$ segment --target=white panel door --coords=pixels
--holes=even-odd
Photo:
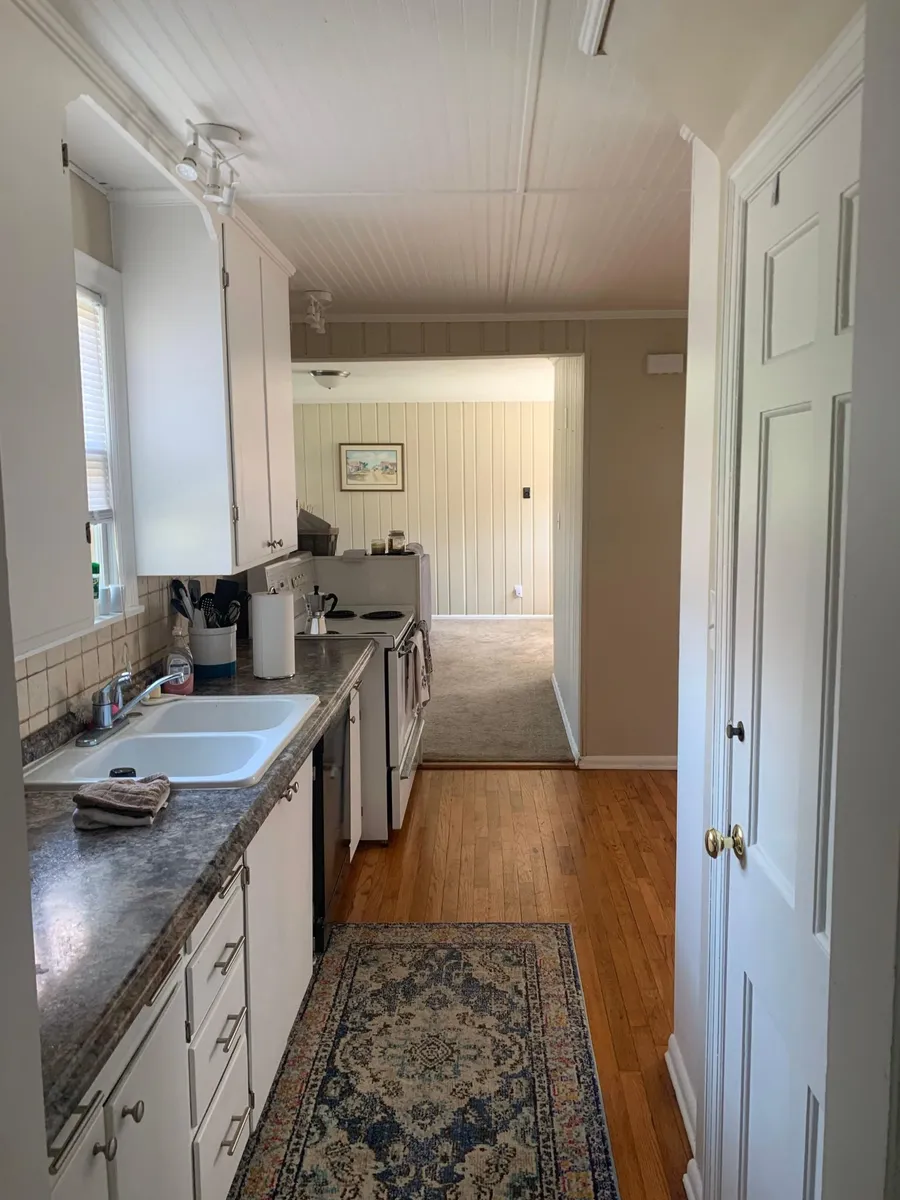
[[[263,255],[260,260],[262,297],[270,502],[271,536],[279,554],[297,548],[296,497],[296,472],[294,451],[293,402],[291,366],[290,321],[287,277],[275,263]]]
[[[235,527],[236,560],[239,567],[261,562],[271,551],[268,462],[268,444],[264,366],[261,267],[259,251],[246,233],[231,221],[221,230],[224,242],[224,263],[229,277],[225,297],[231,412],[234,495],[239,514]]]
[[[361,728],[360,721],[360,690],[358,685],[351,689],[349,713],[349,804],[350,834],[349,855],[351,862],[361,838],[362,818]]]
[[[111,1166],[117,1200],[157,1200],[164,1196],[173,1200],[189,1200],[192,1194],[191,1131],[185,1022],[184,987],[179,983],[168,999],[158,1019],[106,1103],[106,1134],[116,1139],[118,1150]]]
[[[729,871],[723,1189],[725,1200],[813,1200],[820,1195],[829,967],[832,782],[843,528],[852,359],[852,275],[855,199],[858,181],[861,98],[857,93],[782,170],[776,189],[767,187],[750,202],[747,217],[744,358],[736,587],[733,722],[744,725],[744,741],[732,736],[731,818],[747,835],[744,860],[731,855],[716,868]]]

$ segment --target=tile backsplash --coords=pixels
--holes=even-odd
[[[173,619],[169,605],[169,577],[142,577],[138,579],[139,602],[145,609],[142,613],[99,627],[96,631],[15,663],[21,738],[31,734],[70,711],[85,718],[89,716],[92,692],[127,663],[135,673],[156,661],[169,642]]]

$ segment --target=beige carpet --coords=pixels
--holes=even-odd
[[[425,761],[497,761],[560,762],[573,761],[551,682],[553,654],[552,618],[529,620],[433,620],[431,638],[434,666],[431,703],[428,708],[424,742]]]

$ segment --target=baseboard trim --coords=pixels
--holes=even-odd
[[[512,760],[494,761],[484,761],[426,760],[419,764],[418,770],[460,770],[464,771],[483,770],[576,770],[576,763],[568,761],[537,761],[533,762]]]
[[[579,768],[585,770],[677,770],[677,756],[637,756],[586,756],[579,758],[578,763]]]
[[[696,1156],[696,1129],[697,1107],[696,1095],[690,1081],[684,1061],[674,1033],[670,1036],[665,1056],[665,1060],[672,1083],[692,1153]]]
[[[683,1183],[687,1200],[702,1200],[703,1194],[702,1178],[700,1172],[696,1159],[692,1158],[688,1165],[687,1171],[683,1178]]]
[[[555,697],[575,764],[579,764],[579,748],[567,714],[557,679],[554,672],[551,676],[551,681]]]
[[[432,621],[450,620],[483,621],[516,620],[552,620],[552,614],[535,614],[523,613],[521,614],[432,614]]]

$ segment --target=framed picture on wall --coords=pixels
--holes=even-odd
[[[400,443],[377,443],[341,443],[339,447],[341,491],[388,492],[405,491],[404,445]]]

